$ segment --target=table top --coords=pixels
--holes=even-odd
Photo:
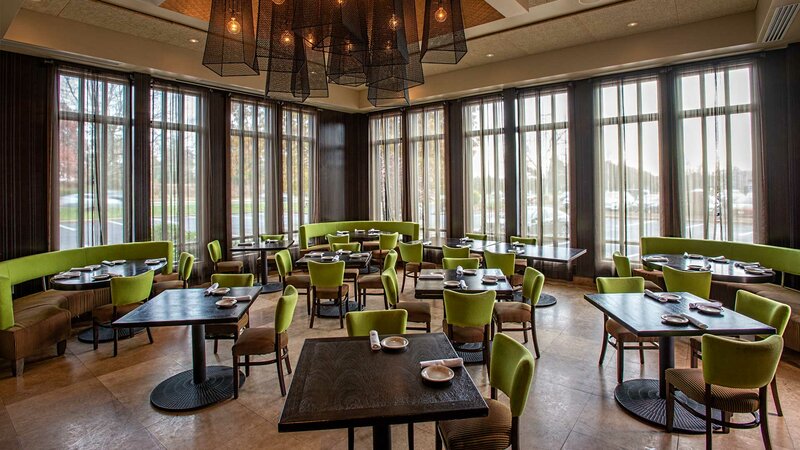
[[[380,230],[370,232],[369,230],[361,230],[357,231],[351,230],[340,230],[343,231],[348,231],[348,235],[351,241],[360,241],[377,240],[380,238],[380,234],[384,232]],[[338,231],[330,234],[337,236],[342,236],[346,234],[339,234]]]
[[[482,253],[486,247],[488,247],[497,243],[496,241],[486,240],[473,240],[465,242],[461,240],[463,238],[450,238],[452,237],[445,238],[436,237],[423,241],[423,248],[439,249],[441,250],[443,246],[454,247],[458,247],[462,245],[469,245],[471,252]]]
[[[689,293],[679,293],[683,298],[677,303],[662,303],[637,292],[628,294],[587,294],[583,297],[593,305],[640,337],[677,336],[698,336],[703,334],[730,335],[774,334],[776,329],[725,307],[723,315],[708,315],[689,309],[689,303],[701,303],[706,301]],[[664,324],[661,319],[662,314],[685,314],[708,325],[708,329],[702,330],[690,324],[679,326]]]
[[[452,289],[459,292],[472,293],[487,291],[496,291],[498,297],[508,297],[513,295],[513,288],[507,280],[499,281],[495,284],[483,284],[481,280],[484,275],[502,275],[502,271],[498,269],[478,269],[475,275],[463,275],[459,277],[455,270],[434,269],[430,270],[423,270],[422,274],[433,272],[439,272],[444,273],[444,280],[418,279],[415,289],[415,298],[443,298],[444,289]],[[447,280],[464,280],[467,285],[466,289],[454,288],[445,288],[442,283]]]
[[[410,342],[406,351],[395,353],[370,351],[369,337],[306,339],[304,343],[278,425],[279,432],[300,431],[394,424],[487,416],[488,406],[465,368],[454,368],[455,376],[449,385],[436,386],[423,383],[419,361],[458,357],[444,333],[404,334]]]
[[[116,327],[138,327],[159,326],[192,325],[212,323],[235,323],[247,312],[261,291],[261,287],[234,287],[226,296],[248,296],[251,301],[240,301],[230,308],[219,308],[214,303],[221,299],[223,295],[215,295],[205,296],[205,289],[174,289],[165,291],[116,321],[112,325]]]
[[[281,240],[269,242],[259,240],[257,241],[252,241],[252,245],[244,245],[239,244],[230,248],[230,252],[262,251],[274,251],[288,249],[294,244],[294,240]]]
[[[568,263],[587,253],[586,249],[552,246],[527,245],[521,246],[512,246],[511,244],[503,242],[499,242],[486,249],[500,254],[506,252],[510,249],[514,249],[518,258],[526,258],[544,261],[563,263]]]
[[[690,270],[688,265],[710,265],[710,270],[712,274],[712,280],[725,282],[748,283],[768,283],[774,280],[775,274],[753,274],[746,272],[743,268],[735,266],[738,261],[731,260],[723,263],[718,263],[710,260],[705,256],[702,258],[687,258],[683,255],[673,254],[650,254],[642,256],[642,260],[644,267],[652,270],[661,270],[664,265],[681,270]],[[669,260],[666,262],[652,262],[647,259],[652,257],[664,257]]]
[[[339,261],[344,261],[346,267],[357,268],[367,268],[372,258],[372,253],[367,251],[368,252],[359,252],[367,254],[367,257],[357,258],[351,258],[349,254],[343,253],[339,254]],[[334,262],[332,261],[325,261],[320,257],[310,257],[308,253],[301,258],[297,260],[295,264],[300,265],[307,265],[308,261],[323,262]],[[322,252],[324,256],[330,256],[337,255],[337,252]]]
[[[107,273],[122,276],[133,276],[142,274],[148,271],[159,271],[165,267],[167,263],[165,259],[157,264],[146,264],[144,259],[127,260],[123,263],[111,265],[100,264],[100,268],[90,272],[81,272],[79,277],[67,279],[50,279],[50,285],[53,289],[62,290],[84,290],[104,288],[110,286],[110,279],[100,280],[93,280],[94,276]]]

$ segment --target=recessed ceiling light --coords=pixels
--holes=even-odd
[[[639,23],[634,21],[635,22],[629,22],[627,25],[627,27],[631,28],[635,27],[639,25]]]
[[[191,43],[198,43],[199,41],[199,39],[194,38],[190,38],[189,41]]]
[[[485,55],[486,57],[491,58],[495,56],[493,53],[489,53]]]

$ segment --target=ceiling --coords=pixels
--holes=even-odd
[[[739,15],[749,15],[754,23],[747,37],[736,40],[756,44],[759,27],[759,3],[771,8],[785,0],[527,0],[527,11],[515,0],[463,0],[469,52],[457,65],[424,65],[426,81],[448,74],[470,73],[470,69],[481,67],[499,67],[500,62],[521,60],[531,56],[595,45],[599,42],[622,40],[635,44],[640,37],[676,30],[683,26]],[[191,59],[201,60],[211,0],[1,0],[21,2],[21,15],[32,23],[44,20],[46,16],[78,24],[107,30],[128,36],[128,42],[139,41],[143,47],[148,42],[172,48]],[[240,85],[238,80],[222,79],[201,66],[199,74],[213,84]],[[492,6],[510,2],[522,9],[522,13],[505,17]],[[125,54],[117,51],[119,62],[133,64],[140,70],[159,71],[158,66],[125,61]],[[17,17],[11,24],[10,30],[2,44],[14,34]],[[86,54],[97,57],[103,52],[88,48]],[[424,0],[416,0],[420,12],[424,7]],[[97,47],[103,43],[95,43],[87,47]],[[182,73],[176,70],[175,77],[180,78]],[[40,15],[22,14],[29,11]],[[52,48],[54,52],[67,49]],[[520,83],[533,81],[525,78]],[[447,96],[443,91],[438,97]]]

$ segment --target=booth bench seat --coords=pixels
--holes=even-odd
[[[125,259],[141,259],[167,257],[167,263],[162,272],[166,275],[171,274],[173,265],[173,243],[168,241],[155,241],[120,244],[65,250],[27,256],[0,262],[0,357],[12,361],[12,372],[15,377],[21,375],[24,367],[24,358],[41,352],[44,347],[56,344],[59,356],[65,352],[66,340],[71,334],[71,318],[92,311],[95,307],[110,303],[110,288],[81,291],[47,290],[13,299],[13,286],[24,282],[44,278],[74,267],[100,263],[104,260]]]
[[[681,238],[655,237],[643,237],[641,241],[641,254],[681,254],[685,252],[701,254],[707,256],[723,255],[728,258],[741,261],[756,261],[777,271],[780,277],[779,283],[740,283],[712,281],[710,297],[721,302],[728,308],[734,308],[736,293],[740,290],[745,290],[788,305],[792,308],[792,315],[784,334],[784,342],[786,347],[800,352],[800,291],[784,286],[785,274],[800,275],[800,250],[766,245]],[[662,272],[644,269],[635,269],[634,274],[665,287]]]
[[[301,225],[299,228],[299,248],[302,253],[313,251],[328,250],[329,247],[327,243],[315,241],[323,241],[327,234],[336,234],[337,231],[348,231],[376,229],[385,232],[396,232],[403,236],[403,240],[411,240],[419,238],[419,224],[414,222],[390,221],[341,221],[337,222],[325,222]]]

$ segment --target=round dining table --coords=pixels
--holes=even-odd
[[[745,269],[744,265],[759,263],[754,262],[745,262],[719,258],[714,256],[672,254],[650,254],[642,256],[642,262],[645,268],[652,270],[662,270],[664,265],[675,269],[687,271],[691,270],[710,271],[714,281],[742,283],[768,283],[774,280],[775,272],[770,269],[763,273],[753,273]]]

